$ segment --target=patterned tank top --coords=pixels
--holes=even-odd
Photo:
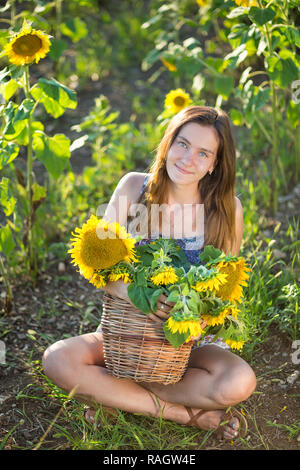
[[[180,238],[174,238],[175,242],[182,248],[189,262],[193,264],[199,264],[200,262],[199,256],[203,248],[204,244],[204,234],[199,236]],[[151,242],[158,238],[162,238],[162,233],[158,233],[151,238],[144,238],[140,240],[136,243],[137,246],[146,244]],[[150,175],[146,175],[140,193],[139,198],[143,195],[149,176]],[[127,230],[135,238],[136,234],[129,230],[129,219],[127,219]]]

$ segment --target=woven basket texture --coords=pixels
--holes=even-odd
[[[126,301],[105,293],[103,297],[103,310],[101,324],[103,335],[104,356],[106,366],[110,374],[118,378],[129,378],[137,382],[157,382],[166,385],[178,382],[183,376],[186,370],[192,347],[192,342],[183,345],[176,349],[165,338],[162,325],[150,319],[142,312]]]

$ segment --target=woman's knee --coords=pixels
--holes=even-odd
[[[225,407],[235,405],[247,399],[254,391],[256,387],[256,377],[254,372],[250,366],[245,362],[241,361],[242,362],[226,370],[217,378],[215,398],[219,404]]]
[[[68,371],[71,367],[71,356],[69,351],[65,344],[64,339],[53,344],[46,349],[43,355],[42,362],[43,369],[46,376],[57,385],[64,389],[68,390],[69,387],[67,382],[68,375]]]
[[[48,347],[44,353],[42,363],[45,374],[57,385],[66,390],[71,390],[77,383],[80,378],[82,370],[82,366],[89,365],[104,365],[102,333],[91,333],[80,336],[69,338],[65,340],[61,340]]]

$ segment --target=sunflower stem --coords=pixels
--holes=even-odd
[[[12,305],[12,293],[10,285],[8,278],[7,272],[4,265],[3,260],[1,255],[0,258],[0,272],[2,276],[4,284],[6,290],[6,294],[5,309],[8,313],[11,309]]]
[[[27,127],[28,136],[27,155],[27,184],[26,188],[28,204],[28,222],[27,226],[28,238],[28,250],[29,270],[31,274],[34,278],[36,274],[36,267],[35,252],[33,240],[33,215],[32,192],[32,173],[33,159],[32,136],[32,118],[31,113],[28,118]],[[30,100],[30,89],[29,68],[26,64],[24,72],[25,94],[26,98]]]
[[[15,22],[16,11],[15,0],[11,0],[11,28],[14,28]]]

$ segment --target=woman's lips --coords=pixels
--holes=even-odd
[[[176,165],[178,164],[175,164],[175,166],[178,170],[179,171],[184,174],[192,174],[192,173],[181,168]]]

